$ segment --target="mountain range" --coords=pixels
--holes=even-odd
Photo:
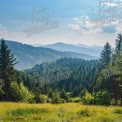
[[[45,62],[49,62],[54,61],[58,59],[66,57],[69,58],[79,58],[88,60],[92,59],[96,59],[98,57],[82,53],[83,52],[79,53],[74,51],[74,52],[70,50],[68,50],[66,51],[67,46],[66,48],[66,45],[64,51],[62,48],[62,51],[58,51],[58,48],[57,50],[55,49],[51,49],[51,48],[48,44],[48,46],[35,47],[31,45],[24,44],[17,42],[13,41],[9,41],[7,40],[6,42],[8,46],[12,51],[19,62],[16,66],[17,69],[21,70],[31,68],[37,64],[39,64]],[[54,44],[55,46],[56,48],[56,44]],[[90,51],[92,50],[87,50]],[[59,44],[60,46],[60,43]]]
[[[65,51],[79,53],[90,55],[94,57],[99,57],[101,51],[103,47],[97,46],[89,46],[81,44],[76,45],[68,44],[60,42],[56,43],[47,45],[39,45],[43,47],[49,48],[60,51]]]

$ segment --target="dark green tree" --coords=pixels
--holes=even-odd
[[[68,97],[64,89],[60,92],[60,98],[64,99],[65,100],[68,102]]]
[[[15,80],[14,73],[15,75],[15,71],[13,66],[18,62],[16,62],[16,58],[14,58],[14,56],[11,51],[8,47],[4,39],[1,40],[0,49],[0,79],[1,79],[3,80],[5,85],[4,85],[3,89],[5,93],[5,99],[9,100],[9,96],[10,98],[9,94],[10,86],[11,82]]]
[[[118,39],[117,37],[116,41],[115,45],[116,43],[115,51],[117,55],[122,49],[122,35],[120,34],[118,34]]]
[[[112,52],[111,47],[111,45],[107,42],[105,45],[103,50],[102,50],[99,62],[99,65],[100,69],[104,68],[109,64],[111,57]]]
[[[105,88],[105,85],[109,83],[105,81],[107,80],[105,80],[103,75],[106,74],[102,71],[104,71],[104,68],[105,70],[110,62],[112,53],[110,44],[107,42],[104,47],[101,53],[99,61],[97,68],[96,75],[95,77],[96,81],[95,80],[93,88],[94,92],[97,92],[101,89]]]

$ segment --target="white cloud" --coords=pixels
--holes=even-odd
[[[103,6],[115,7],[120,6],[116,3],[108,2],[104,2],[100,4]]]
[[[72,28],[74,30],[79,30],[80,32],[81,28],[80,30],[80,25],[76,24],[69,24],[68,26]]]
[[[95,23],[94,23],[91,21],[90,20],[88,16],[83,17],[83,16],[79,17],[80,18],[76,17],[72,19],[75,21],[75,24],[68,24],[68,26],[74,30],[81,31],[83,33],[95,33],[103,31],[102,30],[102,29],[98,27],[96,29],[95,27]]]
[[[69,24],[68,23],[68,27],[69,27],[74,30],[76,31],[80,31],[82,33],[88,33],[86,34],[91,33],[102,33],[100,32],[107,33],[111,33],[120,32],[118,33],[122,32],[122,24],[121,24],[122,22],[120,20],[116,19],[110,19],[110,20],[108,19],[96,21],[91,21],[88,16],[83,17],[83,16],[79,17],[76,17],[72,19],[74,22],[75,23]]]

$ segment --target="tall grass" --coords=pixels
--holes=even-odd
[[[118,108],[120,109],[114,109],[113,113],[120,114],[122,114],[122,108]]]
[[[8,115],[17,116],[23,116],[29,114],[38,114],[47,113],[50,111],[47,109],[43,108],[37,109],[39,108],[16,108],[18,109],[14,109],[7,112]]]
[[[116,107],[112,106],[108,107],[104,106],[88,106],[82,105],[78,103],[68,103],[56,105],[48,104],[34,104],[16,103],[7,103],[1,102],[0,105],[0,122],[122,122],[122,108],[120,107]]]

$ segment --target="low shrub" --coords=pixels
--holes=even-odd
[[[94,102],[94,97],[88,92],[86,92],[82,99],[82,103],[86,105],[93,104]]]
[[[104,91],[100,91],[96,93],[94,97],[95,99],[95,103],[98,105],[110,105],[111,103],[110,93],[106,90],[102,90]]]
[[[44,108],[39,109],[37,108],[19,108],[17,109],[11,110],[8,112],[6,113],[13,116],[23,116],[29,114],[36,114],[47,113],[50,111]]]
[[[79,111],[77,114],[85,117],[89,117],[93,115],[92,114],[88,109],[89,108],[85,108],[85,109]]]
[[[122,109],[114,109],[113,113],[120,114],[122,114]]]

